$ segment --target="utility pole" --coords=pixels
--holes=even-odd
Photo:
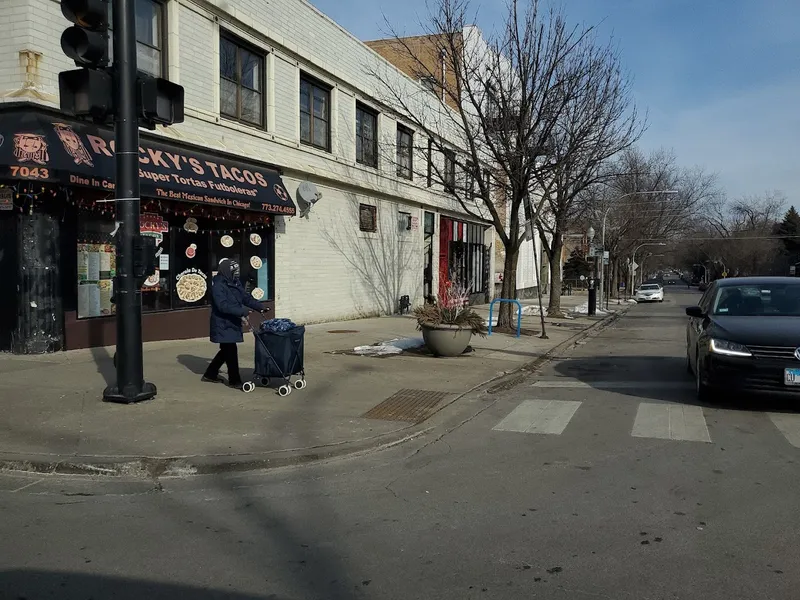
[[[116,110],[114,118],[116,169],[116,186],[117,254],[115,290],[116,303],[117,357],[117,382],[104,390],[104,401],[131,403],[146,400],[156,396],[156,386],[144,381],[141,316],[142,310],[141,287],[135,269],[135,257],[137,253],[137,241],[141,239],[139,219],[140,210],[139,157],[139,113],[137,105],[137,62],[134,0],[113,0],[112,9],[114,27],[113,46],[115,86],[114,102]]]

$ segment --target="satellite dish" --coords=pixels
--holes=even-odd
[[[297,189],[296,196],[300,210],[300,217],[306,217],[310,212],[315,203],[323,196],[314,183],[305,180],[304,182],[300,183]]]

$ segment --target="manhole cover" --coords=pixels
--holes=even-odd
[[[431,416],[440,402],[449,395],[445,392],[406,389],[402,389],[374,407],[364,414],[363,418],[393,421],[401,421],[415,423],[421,423]]]
[[[335,334],[344,334],[355,333],[359,333],[359,331],[357,330],[342,329],[340,330],[329,330],[328,333]]]

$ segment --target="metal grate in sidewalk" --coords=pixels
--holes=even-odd
[[[447,392],[406,389],[403,388],[362,415],[363,418],[393,421],[401,421],[415,423],[421,423],[434,414],[438,405],[448,396]]]

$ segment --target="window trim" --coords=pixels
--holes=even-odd
[[[432,187],[433,181],[433,141],[429,137],[428,141],[427,156],[427,186],[428,188]]]
[[[453,193],[456,189],[456,155],[455,150],[447,149],[443,151],[444,160],[443,177],[443,186],[446,191]],[[450,169],[448,173],[448,165]]]
[[[357,100],[356,103],[355,130],[356,142],[356,163],[371,168],[377,169],[379,165],[378,149],[379,129],[379,118],[380,112]],[[358,144],[358,138],[362,137],[362,157],[363,155],[363,143],[364,145],[363,135],[359,133],[358,126],[358,112],[360,111],[367,115],[372,116],[375,120],[373,145],[374,164],[359,159],[357,150]]]
[[[169,79],[169,22],[167,6],[168,0],[150,0],[153,4],[158,6],[159,34],[157,37],[160,43],[160,47],[155,47],[147,43],[136,40],[137,50],[139,44],[159,51],[159,73],[153,76],[168,79]],[[109,59],[109,64],[112,65],[114,60],[113,51],[113,36],[109,35],[108,43]],[[112,12],[111,0],[108,4],[109,18],[108,34],[113,34],[113,28],[110,23]],[[137,64],[138,62],[138,49],[137,51]]]
[[[331,106],[332,100],[332,86],[309,74],[301,70],[300,75],[297,102],[298,100],[298,116],[299,138],[300,143],[306,146],[327,152],[331,152],[332,144],[331,138],[332,130],[332,126],[331,122],[332,114]],[[316,118],[313,111],[313,92],[314,88],[324,91],[327,95],[325,122],[327,126],[326,145],[324,146],[314,143],[314,122]],[[302,87],[304,83],[308,84],[311,88],[310,105],[310,113],[304,113],[301,108],[300,99],[302,92]],[[307,141],[302,139],[302,127],[300,127],[300,120],[303,114],[309,114],[309,127],[310,139]]]
[[[261,129],[266,129],[266,104],[267,90],[266,65],[268,52],[244,40],[228,30],[220,28],[219,33],[220,42],[226,40],[237,47],[237,70],[241,69],[239,50],[244,50],[259,57],[261,62],[260,77],[261,90],[259,94],[261,99],[260,122],[258,123],[241,118],[241,89],[244,87],[241,82],[234,82],[237,87],[237,111],[240,116],[234,116],[223,112],[221,97],[219,111],[220,117],[250,127]],[[232,81],[222,76],[221,69],[218,64],[220,82],[224,80]],[[220,83],[220,97],[222,93],[222,87]]]
[[[412,182],[414,178],[414,131],[411,129],[399,123],[397,125],[396,142],[397,158],[396,175],[401,178]],[[404,175],[404,167],[399,159],[400,157],[400,139],[401,135],[409,135],[408,158],[408,173]]]
[[[377,204],[359,203],[359,212],[358,216],[359,222],[359,231],[363,233],[377,233],[378,229],[378,225]],[[362,212],[365,208],[368,209],[372,217],[372,229],[365,229],[361,218]]]

